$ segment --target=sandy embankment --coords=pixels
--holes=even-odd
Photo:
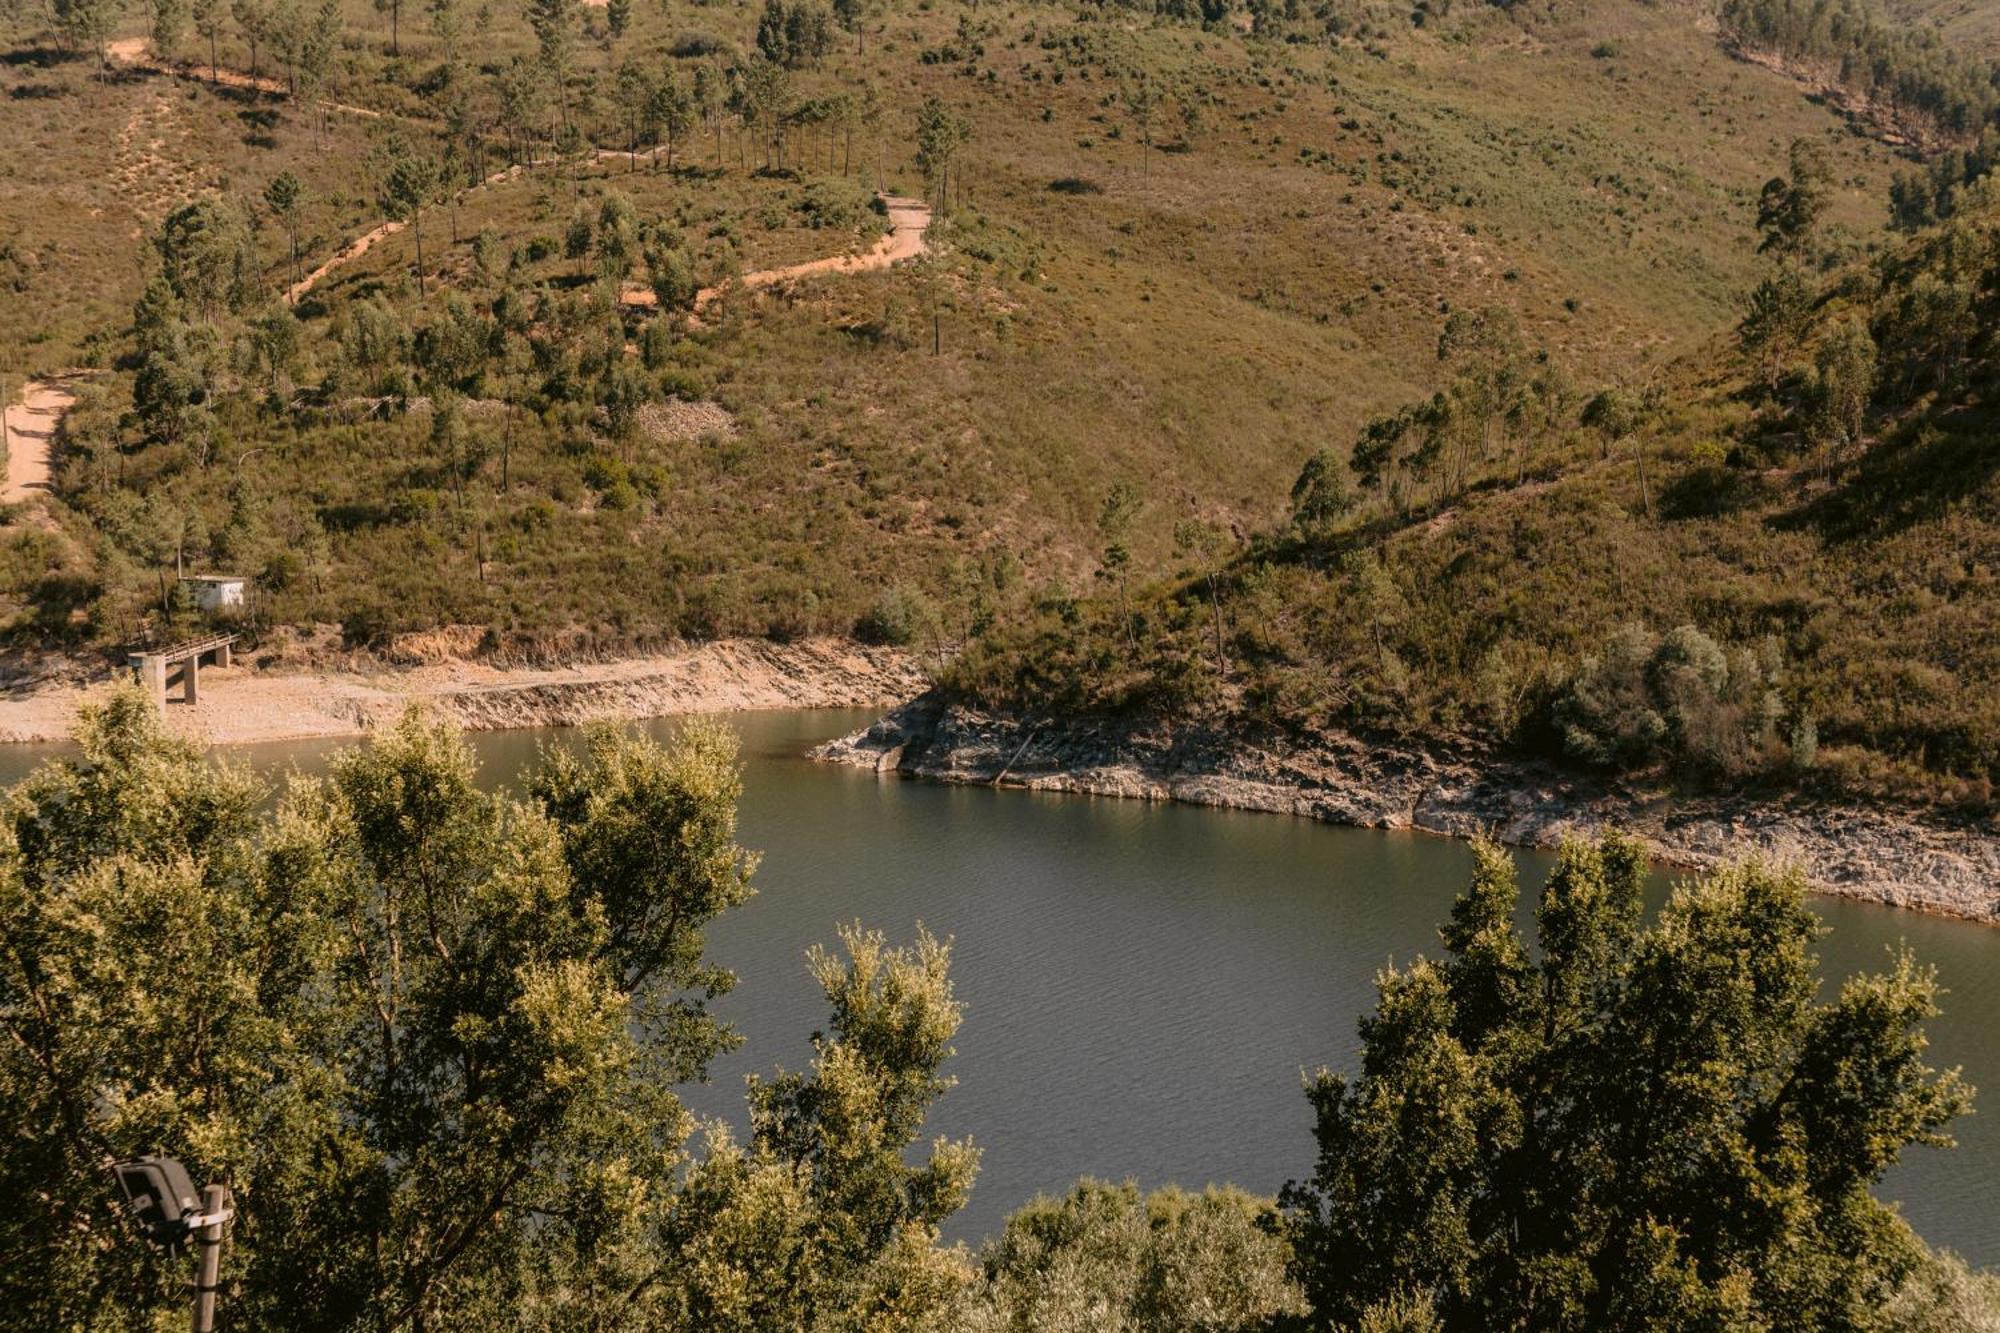
[[[171,687],[165,714],[172,729],[217,744],[360,735],[396,718],[415,701],[476,730],[756,709],[887,705],[915,696],[927,683],[914,661],[898,652],[833,638],[784,644],[758,640],[724,640],[644,658],[549,669],[505,668],[470,660],[448,660],[407,667],[313,671],[260,670],[244,659],[230,669],[201,668],[198,705],[186,706]],[[0,743],[67,740],[78,705],[108,688],[108,679],[84,685],[54,684],[0,696]]]

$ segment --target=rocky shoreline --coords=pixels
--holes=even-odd
[[[2000,834],[1990,827],[1946,824],[1889,811],[1849,807],[1675,800],[1533,764],[1498,762],[1440,750],[1330,735],[1302,748],[1204,729],[1111,720],[1022,719],[986,714],[927,695],[894,710],[867,729],[818,748],[816,758],[949,783],[1011,786],[1285,813],[1360,827],[1421,830],[1459,838],[1485,831],[1509,844],[1541,848],[1615,824],[1640,836],[1663,862],[1700,870],[1754,856],[1800,864],[1816,891],[1977,921],[2000,922]]]

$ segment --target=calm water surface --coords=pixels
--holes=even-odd
[[[756,898],[710,930],[711,956],[742,979],[718,1007],[748,1040],[686,1097],[697,1112],[742,1121],[742,1076],[810,1061],[809,1034],[825,1022],[825,1004],[804,968],[805,949],[855,919],[907,941],[919,921],[956,939],[954,978],[967,1013],[949,1069],[960,1081],[932,1115],[932,1132],[972,1136],[985,1151],[978,1187],[952,1233],[977,1240],[1037,1191],[1059,1191],[1083,1173],[1156,1184],[1228,1181],[1265,1193],[1310,1170],[1313,1147],[1300,1070],[1354,1064],[1356,1017],[1370,1006],[1375,971],[1427,949],[1471,865],[1465,845],[1422,835],[1346,829],[1267,815],[899,781],[801,759],[809,743],[858,727],[870,714],[822,711],[739,715],[747,771],[740,840],[763,853]],[[1814,902],[1832,929],[1820,950],[1829,977],[1877,966],[1905,938],[1950,988],[1944,1017],[1931,1026],[1933,1064],[1961,1065],[1993,1109],[1959,1122],[1957,1151],[1916,1150],[1882,1186],[1924,1236],[1983,1265],[2000,1266],[2000,943],[2000,930],[1821,898]],[[542,739],[568,740],[561,731],[472,735],[490,780],[512,784]],[[336,746],[314,742],[244,748],[257,766],[319,768]],[[40,752],[16,746],[0,751],[0,780],[12,781]],[[1524,886],[1537,886],[1551,858],[1521,852]]]

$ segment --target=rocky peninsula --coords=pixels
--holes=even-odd
[[[1511,845],[1544,848],[1615,825],[1639,835],[1661,861],[1698,870],[1753,856],[1798,863],[1820,892],[1983,922],[2000,922],[2000,832],[1975,823],[1952,824],[1915,813],[1802,801],[1764,803],[1682,795],[1604,781],[1543,765],[1343,735],[1300,741],[1120,719],[1035,719],[990,715],[928,694],[887,714],[870,728],[820,747],[815,757],[942,782],[1022,787],[1284,813],[1361,827],[1417,830],[1462,838],[1485,832]]]

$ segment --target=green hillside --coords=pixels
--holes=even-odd
[[[1515,408],[1505,344],[1468,341],[1445,393],[1363,431],[1351,454],[1317,459],[1293,489],[1293,522],[1262,533],[1219,567],[1081,602],[1050,602],[980,645],[955,667],[953,687],[988,704],[1014,709],[1137,710],[1305,730],[1344,727],[1443,738],[1694,783],[1751,784],[1923,800],[1989,812],[2000,767],[2000,627],[1994,585],[2000,528],[1993,407],[1995,292],[2000,289],[2000,202],[1982,180],[1953,217],[1878,259],[1811,282],[1780,266],[1741,328],[1641,391],[1602,393],[1573,416],[1542,417]]]
[[[53,526],[18,526],[0,544],[0,583],[14,643],[119,643],[182,629],[170,572],[193,563],[255,575],[261,624],[338,623],[359,644],[442,622],[489,626],[501,641],[622,647],[684,633],[907,632],[929,603],[959,632],[1050,587],[1088,586],[1105,496],[1130,489],[1155,517],[1131,536],[1144,568],[1171,556],[1171,513],[1251,527],[1270,520],[1304,457],[1433,386],[1439,325],[1452,309],[1505,306],[1563,384],[1636,383],[1726,326],[1758,268],[1749,229],[1760,187],[1802,135],[1823,145],[1834,172],[1829,255],[1877,246],[1898,158],[1775,72],[1731,58],[1697,12],[1612,2],[1579,8],[1397,12],[1360,5],[1194,17],[1034,6],[869,9],[760,93],[756,11],[667,5],[632,8],[614,39],[610,10],[545,7],[568,77],[551,81],[528,14],[447,6],[399,16],[362,6],[275,10],[257,72],[382,115],[306,114],[305,101],[72,56],[39,12],[10,19],[0,122],[7,132],[4,358],[15,377],[84,364],[101,368],[69,425]],[[868,246],[882,227],[865,202],[877,179],[894,190],[947,193],[932,263],[814,280],[789,296],[728,300],[697,324],[616,307],[611,292],[669,254],[696,281]],[[287,319],[272,301],[293,276],[291,232],[307,270],[377,224],[397,161],[442,178],[424,215],[421,282],[410,228],[328,275]],[[212,246],[229,282],[134,325],[168,214],[205,198],[180,244]],[[690,103],[699,79],[744,93],[688,109],[673,162],[591,157],[646,128],[632,90],[667,80]],[[960,141],[919,160],[917,123],[929,97]],[[226,70],[254,64],[241,23],[219,22],[212,57]],[[264,198],[286,171],[304,184],[290,228]],[[613,241],[564,256],[573,222],[594,233],[609,201]],[[543,163],[501,184],[454,190],[531,155]],[[137,38],[152,19],[128,9],[100,35]],[[139,381],[198,402],[134,407]],[[210,55],[200,31],[183,29],[183,53]]]
[[[1896,17],[1912,27],[1933,27],[1946,44],[1977,51],[1989,56],[2000,54],[2000,11],[1977,0],[1905,0],[1891,7]]]

